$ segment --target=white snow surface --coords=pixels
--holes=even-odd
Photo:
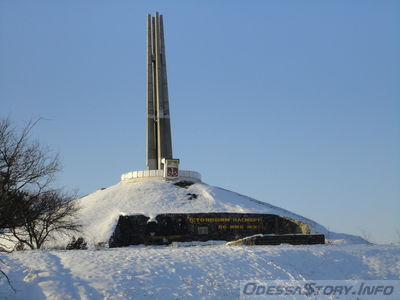
[[[142,246],[96,250],[41,250],[16,252],[9,254],[0,253],[0,259],[5,263],[0,266],[8,275],[17,292],[13,292],[0,273],[0,299],[63,299],[226,299],[239,299],[239,285],[241,280],[370,280],[400,280],[400,246],[366,245],[328,245],[233,246],[217,245],[183,247],[157,246],[146,247]]]
[[[102,242],[108,242],[114,230],[120,215],[131,215],[142,214],[154,219],[158,214],[169,213],[204,213],[211,212],[254,213],[276,214],[307,223],[313,233],[323,233],[328,240],[333,240],[337,243],[365,243],[366,241],[359,237],[350,235],[331,232],[322,226],[311,220],[286,210],[231,191],[201,183],[197,183],[185,188],[179,187],[169,182],[161,181],[145,181],[133,183],[120,183],[105,189],[99,190],[77,200],[80,207],[80,219],[83,225],[83,237],[92,245]],[[189,194],[196,194],[198,198],[189,200]]]

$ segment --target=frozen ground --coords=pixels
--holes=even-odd
[[[369,279],[400,279],[400,246],[359,245],[261,246],[234,246],[218,245],[183,247],[164,246],[160,247],[136,247],[95,250],[80,250],[26,251],[0,255],[0,257],[8,266],[4,268],[16,289],[16,294],[9,288],[4,279],[0,279],[0,299],[139,299],[143,298],[172,299],[181,299],[190,297],[212,299],[239,297],[239,281],[251,279],[267,280],[272,279],[318,280]]]

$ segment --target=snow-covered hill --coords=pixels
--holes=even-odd
[[[163,181],[146,181],[133,183],[120,183],[105,189],[99,190],[78,200],[80,208],[80,219],[84,226],[83,235],[88,242],[93,245],[102,242],[107,242],[113,232],[120,215],[130,215],[141,214],[151,217],[164,213],[198,213],[213,212],[258,213],[277,214],[307,223],[312,231],[325,234],[327,239],[348,243],[363,243],[367,242],[359,237],[331,232],[322,226],[311,220],[275,206],[220,188],[211,186],[204,183],[197,183],[185,188],[179,187],[171,183]],[[198,197],[194,199],[189,194],[194,194]]]
[[[0,258],[8,265],[4,268],[18,292],[14,293],[0,276],[0,299],[92,299],[186,299],[190,297],[194,299],[239,299],[239,281],[244,280],[267,280],[271,279],[294,280],[312,280],[387,279],[396,280],[400,279],[400,246],[350,245],[328,245],[293,246],[289,245],[273,246],[228,246],[224,245],[184,247],[161,246],[116,248],[99,250],[78,250],[30,251],[16,252],[7,255],[0,253]]]
[[[372,245],[358,237],[330,232],[322,226],[308,219],[285,210],[230,191],[200,183],[184,188],[162,181],[149,181],[137,183],[118,184],[101,190],[77,200],[81,207],[80,218],[84,225],[83,234],[92,246],[90,250],[42,250],[14,252],[10,254],[0,253],[1,267],[10,278],[17,292],[11,290],[4,277],[0,276],[0,299],[179,299],[185,299],[190,297],[208,299],[230,299],[239,297],[240,280],[309,280],[400,279],[400,246]],[[329,241],[326,245],[230,246],[220,241],[210,241],[207,246],[194,243],[174,243],[169,246],[134,246],[123,248],[93,248],[98,242],[107,241],[114,229],[119,215],[143,214],[152,217],[162,213],[192,213],[197,212],[214,212],[265,213],[283,215],[309,224],[312,231],[324,233]],[[189,194],[196,194],[197,198],[190,199]]]

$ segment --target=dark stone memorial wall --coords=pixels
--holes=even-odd
[[[142,244],[149,245],[157,245],[168,244],[174,241],[186,242],[193,241],[199,241],[218,240],[231,241],[257,234],[308,234],[309,230],[308,225],[299,221],[273,214],[252,214],[230,213],[193,213],[191,214],[161,214],[156,217],[154,221],[143,215],[120,216],[116,228],[109,242],[110,247],[117,247]]]

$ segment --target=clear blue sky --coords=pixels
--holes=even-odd
[[[181,159],[182,168],[201,172],[206,183],[226,188],[284,208],[313,219],[334,231],[358,234],[366,231],[375,242],[400,241],[400,1],[101,1],[24,1],[0,0],[0,117],[9,117],[20,125],[29,118],[46,117],[35,129],[34,137],[60,154],[64,166],[57,182],[69,189],[78,188],[81,195],[118,183],[121,173],[145,168],[145,73],[146,13],[158,11],[164,14],[174,156]]]

